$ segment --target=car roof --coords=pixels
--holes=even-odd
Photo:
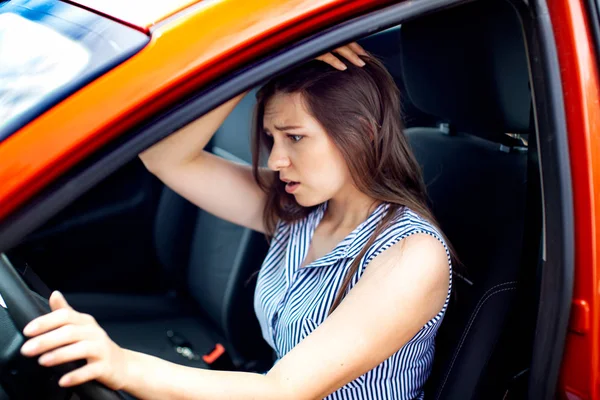
[[[147,32],[154,25],[159,22],[196,3],[202,0],[132,0],[78,0],[70,2],[105,15],[140,29]],[[204,0],[204,3],[210,3],[210,0]]]

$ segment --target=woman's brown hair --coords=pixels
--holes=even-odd
[[[263,151],[270,152],[273,145],[272,139],[263,132],[263,117],[266,104],[276,94],[301,94],[308,111],[323,127],[344,158],[356,187],[378,203],[385,202],[390,204],[387,212],[362,250],[352,263],[332,306],[330,313],[339,305],[349,287],[352,277],[359,267],[361,259],[377,237],[391,224],[399,209],[405,206],[437,226],[435,219],[427,204],[426,190],[420,168],[404,135],[398,89],[393,79],[381,62],[370,56],[362,57],[366,64],[363,68],[346,62],[348,69],[340,72],[322,61],[310,61],[270,80],[258,92],[254,118],[253,141],[253,171],[255,180],[268,195],[264,211],[264,223],[269,235],[273,234],[278,220],[292,222],[305,217],[316,207],[301,207],[293,196],[285,192],[285,183],[278,179],[266,180],[259,172]]]

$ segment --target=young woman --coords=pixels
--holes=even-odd
[[[139,155],[147,168],[177,192],[214,215],[272,236],[271,246],[258,276],[254,306],[265,339],[273,348],[279,359],[266,374],[202,370],[176,365],[153,357],[123,349],[110,340],[92,317],[74,311],[57,291],[49,298],[53,312],[31,322],[23,331],[30,338],[21,349],[25,356],[41,356],[38,363],[49,366],[84,358],[88,364],[62,377],[60,385],[71,386],[95,379],[116,390],[124,390],[141,399],[410,399],[423,396],[422,388],[429,374],[434,354],[434,338],[448,305],[451,283],[450,249],[426,205],[426,194],[419,168],[402,132],[398,92],[393,80],[383,66],[355,43],[336,50],[347,62],[329,53],[272,79],[257,94],[253,168],[248,168],[217,157],[201,150],[243,95],[236,97]],[[261,148],[268,152],[267,168],[260,168]]]

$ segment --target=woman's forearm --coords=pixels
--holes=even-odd
[[[150,171],[155,172],[163,168],[169,168],[170,165],[187,162],[201,154],[204,148],[210,140],[219,127],[235,107],[248,92],[239,95],[218,107],[164,139],[139,154],[140,158],[144,164]]]
[[[223,400],[251,399],[262,400],[282,400],[295,398],[286,393],[286,389],[273,378],[268,376],[254,373],[206,370],[178,365],[141,353],[125,350],[128,367],[126,384],[123,390],[142,400],[161,400],[165,399],[182,400],[200,399]]]

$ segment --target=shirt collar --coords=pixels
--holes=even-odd
[[[390,205],[386,203],[380,203],[370,215],[349,234],[331,251],[326,255],[316,260],[303,268],[308,268],[321,267],[335,264],[339,259],[353,259],[359,254],[363,247],[371,236],[379,222],[383,217]],[[306,223],[312,224],[311,229],[311,241],[315,230],[323,217],[327,207],[327,201],[317,208],[310,217],[306,219]]]

